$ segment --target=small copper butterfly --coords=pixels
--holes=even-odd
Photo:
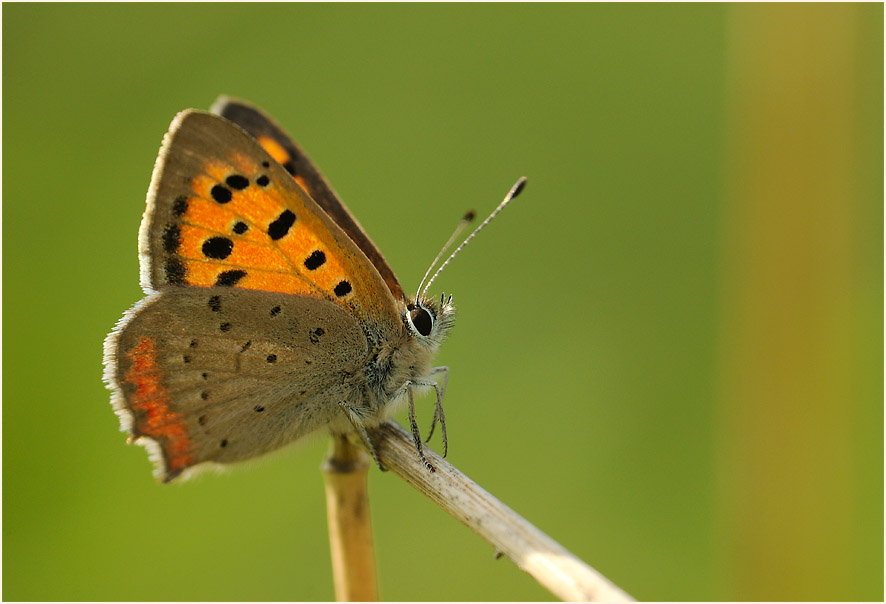
[[[156,161],[139,235],[141,284],[146,296],[125,314],[105,342],[105,379],[113,393],[112,404],[131,440],[148,448],[158,478],[167,482],[210,464],[230,464],[259,456],[323,428],[334,434],[356,432],[379,463],[367,430],[385,420],[405,400],[417,452],[429,470],[415,418],[413,392],[435,389],[436,403],[431,430],[439,421],[446,449],[445,419],[442,404],[449,369],[430,366],[433,356],[453,325],[455,311],[451,298],[430,299],[424,295],[433,279],[410,300],[378,249],[303,152],[270,117],[246,102],[221,96],[209,113],[186,109],[174,118]],[[435,275],[524,186],[521,178],[505,200],[440,267]]]

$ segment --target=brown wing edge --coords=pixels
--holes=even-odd
[[[259,108],[244,100],[222,95],[211,105],[210,112],[225,118],[239,126],[256,138],[264,135],[270,137],[285,149],[290,158],[283,166],[291,175],[301,177],[301,184],[315,201],[365,254],[379,272],[395,299],[405,301],[406,296],[392,269],[356,219],[342,202],[331,187],[304,152],[296,145],[291,137],[269,116]]]

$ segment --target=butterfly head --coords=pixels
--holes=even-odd
[[[437,266],[438,262],[463,230],[475,217],[474,211],[470,211],[462,218],[455,230],[428,268],[418,287],[414,301],[408,303],[402,314],[403,321],[409,333],[418,342],[429,350],[436,350],[445,338],[454,322],[455,309],[452,303],[452,296],[441,295],[439,303],[426,296],[427,291],[440,273],[479,232],[521,192],[525,186],[526,178],[522,177],[516,182],[504,199],[489,216],[461,243],[443,263]],[[436,265],[437,271],[428,279]]]
[[[408,304],[402,314],[403,320],[407,330],[417,341],[427,348],[436,349],[443,341],[454,323],[455,311],[451,295],[447,298],[444,293],[438,300],[421,297]]]

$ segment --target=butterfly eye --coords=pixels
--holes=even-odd
[[[410,321],[418,333],[426,337],[431,333],[433,322],[431,315],[426,309],[419,307],[415,307],[409,311],[410,313]]]

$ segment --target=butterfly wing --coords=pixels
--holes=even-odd
[[[362,397],[359,368],[365,363],[369,348],[362,330],[353,315],[330,300],[226,287],[177,288],[145,298],[124,320],[120,331],[110,337],[108,347],[118,354],[106,377],[117,392],[113,402],[124,429],[130,431],[134,440],[150,449],[158,478],[169,481],[191,467],[208,462],[222,464],[242,461],[278,448],[310,432],[345,421],[336,403]],[[349,373],[356,381],[342,380]]]
[[[106,376],[124,430],[153,451],[159,475],[167,481],[193,466],[208,461],[228,463],[260,454],[343,417],[336,415],[338,401],[362,405],[364,388],[358,382],[369,353],[402,332],[398,305],[376,268],[350,238],[248,133],[224,118],[190,109],[176,116],[164,140],[153,175],[139,241],[142,284],[149,296],[127,314],[105,343]],[[281,329],[280,317],[290,317]]]
[[[275,121],[258,108],[244,101],[222,96],[213,105],[210,111],[235,123],[248,132],[277,160],[358,246],[374,265],[397,300],[406,300],[405,294],[394,273],[382,255],[361,226],[335,193],[307,156]]]
[[[231,286],[246,289],[304,295],[332,301],[354,312],[376,339],[391,337],[399,322],[399,308],[377,270],[356,245],[252,137],[226,119],[190,109],[176,116],[162,147],[149,192],[148,205],[140,233],[140,252],[143,285],[149,290],[173,286]]]

